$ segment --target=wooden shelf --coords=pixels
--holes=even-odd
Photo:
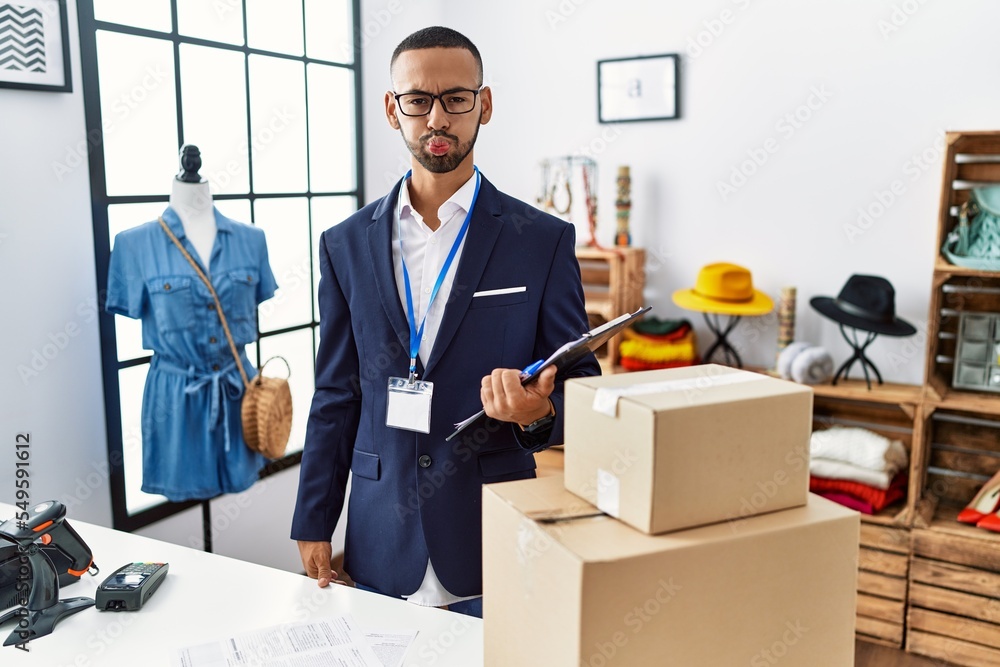
[[[990,544],[996,551],[997,570],[1000,571],[1000,533],[996,533],[958,522],[956,517],[963,507],[950,504],[943,504],[938,506],[929,525],[925,528],[915,528],[915,530],[927,530],[937,533],[942,533],[960,540],[979,540]]]
[[[1000,272],[954,266],[938,253],[934,263],[928,320],[924,386],[917,414],[910,492],[912,542],[907,600],[906,650],[967,666],[1000,665],[1000,619],[993,609],[1000,584],[1000,535],[956,522],[956,515],[1000,464],[1000,394],[956,390],[951,387],[959,312],[995,312],[1000,310]],[[970,198],[970,184],[1000,182],[1000,132],[948,132],[946,138],[936,244],[938,250],[958,222],[955,211]]]
[[[643,305],[643,292],[645,284],[645,252],[642,248],[626,247],[607,248],[577,247],[576,254],[580,267],[585,300],[585,307],[592,327],[616,318],[627,312],[633,312]],[[602,365],[613,371],[619,361],[618,344],[620,336],[616,336],[597,352]]]
[[[986,278],[1000,279],[1000,272],[963,267],[952,264],[945,259],[939,256],[934,265],[934,270],[938,277],[964,276]]]
[[[976,413],[994,416],[1000,416],[1000,394],[985,392],[972,392],[950,389],[946,389],[940,397],[936,391],[930,391],[926,393],[926,404],[933,408]]]
[[[905,498],[893,503],[881,511],[873,515],[860,514],[860,519],[863,524],[868,524],[889,527],[908,528],[909,520],[909,516],[906,511],[906,499]]]
[[[898,405],[916,405],[920,403],[923,392],[922,386],[903,384],[885,383],[881,385],[873,383],[870,390],[865,381],[861,380],[848,379],[839,381],[837,385],[826,384],[812,385],[815,395],[830,398],[840,398],[849,400]]]

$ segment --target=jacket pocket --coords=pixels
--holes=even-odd
[[[498,477],[536,469],[536,465],[533,455],[529,452],[519,448],[482,453],[478,459],[481,474],[485,478]]]
[[[380,459],[378,455],[373,453],[365,452],[355,449],[353,453],[351,470],[354,475],[374,480],[379,480],[380,476]]]
[[[146,285],[157,329],[161,333],[168,333],[189,330],[193,328],[195,323],[194,304],[195,297],[191,278],[186,276],[161,276],[147,281]]]
[[[474,296],[471,301],[469,308],[474,309],[516,305],[528,301],[528,290],[501,294],[484,294],[480,296]]]

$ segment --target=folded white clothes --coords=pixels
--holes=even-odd
[[[811,457],[810,464],[810,474],[814,476],[828,479],[847,480],[861,483],[882,490],[888,489],[895,472],[877,471],[836,460]]]
[[[908,453],[900,440],[892,440],[865,428],[836,426],[828,429],[816,431],[812,434],[810,444],[810,457],[843,462],[874,471],[888,473],[891,477],[895,472],[908,466]]]

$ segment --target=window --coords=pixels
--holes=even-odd
[[[313,385],[318,328],[316,241],[320,232],[356,211],[363,191],[360,145],[360,73],[355,36],[359,34],[359,0],[82,0],[79,4],[86,119],[88,132],[98,286],[104,292],[111,249],[116,233],[157,218],[167,205],[173,175],[179,171],[178,154],[181,145],[196,144],[202,153],[201,175],[210,181],[216,207],[227,217],[259,226],[266,234],[271,267],[279,286],[277,294],[258,309],[259,344],[247,346],[247,354],[258,363],[274,354],[286,357],[293,370],[294,423],[288,457],[265,468],[265,475],[298,462]],[[176,503],[141,491],[142,458],[141,399],[151,352],[142,348],[140,321],[102,313],[101,328],[114,527],[130,531],[192,506],[196,502]]]

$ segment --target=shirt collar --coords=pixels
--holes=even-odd
[[[186,237],[183,225],[176,213],[169,205],[163,212],[162,217],[168,226],[178,239]],[[220,213],[217,208],[213,206],[216,227],[219,232],[227,233],[231,233],[236,223]]]
[[[471,205],[475,190],[476,175],[475,170],[472,176],[446,201],[438,209],[438,218],[443,224],[459,211],[467,213]],[[409,215],[416,217],[409,195],[408,179],[402,183],[399,193],[399,213],[400,219]]]

